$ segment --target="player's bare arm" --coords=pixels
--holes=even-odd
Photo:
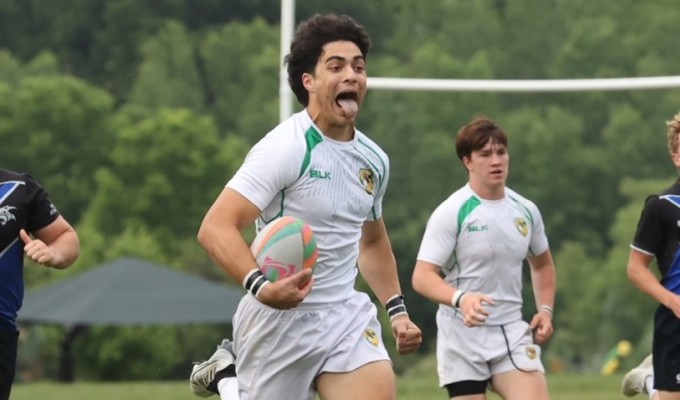
[[[447,284],[443,279],[441,275],[441,267],[425,261],[417,260],[412,277],[412,285],[415,291],[423,296],[436,303],[450,305],[455,293],[457,289]]]
[[[422,260],[418,260],[412,276],[412,283],[414,290],[425,297],[436,303],[450,305],[460,309],[463,314],[464,323],[469,326],[477,326],[481,325],[485,322],[489,312],[487,305],[493,305],[494,301],[491,297],[485,294],[472,292],[466,293],[447,284],[441,276],[441,267]]]
[[[535,340],[540,344],[547,342],[552,335],[553,331],[552,319],[556,285],[556,274],[554,264],[550,250],[546,250],[542,254],[528,258],[531,272],[533,290],[536,300],[536,304],[537,312],[532,319],[530,323],[530,327],[534,332]]]
[[[663,287],[650,268],[654,256],[642,252],[634,249],[630,249],[629,259],[627,267],[627,275],[631,282],[637,286],[642,291],[646,293],[665,306],[673,311],[676,317],[680,318],[680,297],[667,289]]]
[[[77,258],[80,252],[80,245],[78,235],[70,224],[61,216],[60,216],[50,224],[34,233],[35,239],[32,239],[25,230],[21,230],[20,235],[25,245],[24,250],[27,257],[39,264],[59,269],[63,269],[73,264]]]
[[[401,294],[401,290],[398,278],[396,262],[386,230],[382,219],[375,221],[369,221],[365,222],[362,230],[362,236],[359,247],[359,255],[358,264],[362,275],[381,303],[385,304],[389,298],[395,294]]]
[[[365,280],[383,305],[391,298],[402,293],[399,283],[396,262],[383,220],[369,221],[364,223],[359,253],[359,268]],[[397,342],[397,349],[402,354],[414,352],[419,348],[422,341],[422,334],[420,330],[410,319],[406,313],[391,318],[392,331]]]

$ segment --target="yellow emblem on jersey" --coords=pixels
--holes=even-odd
[[[528,358],[532,360],[534,360],[537,356],[537,351],[535,347],[533,346],[527,346],[526,349],[526,353]]]
[[[525,238],[528,234],[528,225],[526,221],[522,218],[515,218],[514,222],[516,227],[521,235]]]
[[[359,172],[359,178],[361,183],[364,187],[365,191],[369,194],[373,196],[375,187],[374,178],[374,174],[372,170],[368,168],[362,168]]]
[[[364,337],[368,342],[369,343],[375,347],[378,347],[379,341],[379,339],[376,334],[374,330],[367,328],[365,330],[363,334]]]

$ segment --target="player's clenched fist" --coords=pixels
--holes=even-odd
[[[412,353],[418,350],[422,342],[422,335],[421,331],[406,315],[396,317],[392,322],[392,328],[394,336],[396,340],[397,349],[400,354],[405,354]]]
[[[58,257],[60,256],[42,241],[38,239],[32,239],[24,229],[20,229],[20,236],[25,244],[24,249],[25,255],[38,264],[50,266],[57,265],[59,262]]]

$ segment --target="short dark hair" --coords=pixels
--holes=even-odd
[[[356,44],[365,59],[370,49],[370,39],[366,30],[347,15],[328,14],[328,15],[317,14],[302,22],[298,27],[290,47],[290,53],[284,58],[284,62],[287,66],[289,84],[299,103],[306,107],[309,101],[309,95],[302,82],[302,74],[307,73],[313,73],[324,47],[328,43],[338,41],[350,41]]]
[[[501,127],[492,120],[484,115],[476,116],[467,124],[458,131],[456,137],[456,151],[459,158],[462,161],[464,157],[470,157],[473,151],[481,150],[489,141],[497,143],[507,147],[508,143],[508,139],[506,134]]]

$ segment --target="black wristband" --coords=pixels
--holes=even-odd
[[[243,287],[254,296],[257,298],[258,294],[269,282],[262,272],[258,269],[252,269],[244,278],[243,283]]]
[[[385,305],[386,310],[390,319],[398,315],[407,314],[407,312],[404,301],[404,296],[399,294],[393,296],[389,299]]]

